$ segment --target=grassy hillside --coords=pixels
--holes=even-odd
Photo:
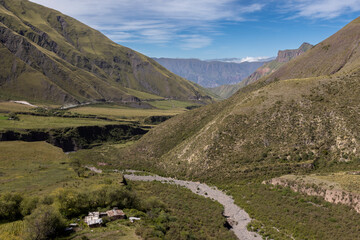
[[[180,177],[201,179],[230,190],[236,201],[261,223],[259,227],[276,239],[288,239],[290,235],[297,239],[351,239],[358,234],[358,224],[351,227],[344,236],[339,229],[346,229],[344,217],[348,214],[357,219],[356,213],[348,207],[328,205],[321,200],[303,199],[302,195],[275,189],[260,184],[264,180],[290,173],[305,173],[328,171],[359,170],[360,148],[360,90],[359,49],[357,43],[360,38],[360,22],[358,18],[333,36],[311,49],[306,53],[283,66],[273,74],[243,88],[228,100],[179,115],[169,120],[152,130],[136,143],[127,148],[117,150],[117,156],[108,155],[108,160],[125,168],[147,169],[159,173]],[[303,206],[302,201],[318,204],[326,208],[313,207],[309,205]],[[279,232],[274,231],[273,227],[280,228]],[[317,222],[311,221],[316,215]],[[274,202],[269,205],[269,198]]]
[[[79,102],[99,100],[114,101],[137,101],[137,98],[170,98],[186,100],[210,100],[204,89],[170,72],[148,57],[113,42],[99,32],[81,23],[74,19],[54,10],[46,8],[26,0],[2,0],[0,4],[0,70],[0,98],[5,99],[17,99],[21,98],[26,100],[58,103]]]

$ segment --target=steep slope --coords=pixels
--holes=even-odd
[[[162,172],[217,181],[221,179],[234,179],[260,175],[264,178],[269,175],[295,171],[298,169],[326,167],[346,161],[351,162],[360,158],[360,80],[360,59],[359,50],[360,18],[355,20],[331,37],[294,60],[287,63],[276,72],[240,90],[231,98],[222,102],[204,107],[173,118],[152,130],[137,143],[127,150],[123,150],[119,156],[120,162],[129,166],[140,166]],[[120,156],[135,160],[130,162]],[[322,47],[331,45],[328,49]]]
[[[99,32],[59,12],[25,0],[0,0],[0,48],[1,58],[0,94],[1,98],[14,98],[21,97],[31,100],[46,101],[59,103],[91,101],[95,100],[116,101],[138,101],[138,98],[158,98],[157,96],[168,98],[190,100],[208,99],[206,92],[200,87],[170,72],[150,58],[113,42]]]
[[[261,78],[270,74],[274,72],[280,68],[284,63],[288,62],[293,59],[309,50],[309,49],[314,46],[308,43],[303,43],[298,49],[286,50],[279,50],[276,58],[272,61],[266,63],[260,67],[248,77],[239,83],[237,84],[220,86],[220,87],[209,89],[214,93],[218,95],[223,98],[227,98],[233,95],[237,90],[254,82]]]
[[[203,61],[196,59],[182,59],[160,58],[155,58],[153,59],[174,73],[207,88],[220,86],[226,84],[235,84],[241,81],[255,71],[255,70],[265,63],[263,62],[247,62],[237,63],[217,61]]]

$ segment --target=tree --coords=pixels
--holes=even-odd
[[[54,238],[62,233],[66,227],[65,220],[61,215],[54,207],[46,205],[42,205],[34,210],[31,215],[25,217],[25,221],[27,233],[27,238],[33,240],[43,240],[50,239]]]
[[[23,199],[21,195],[19,194],[6,193],[0,197],[0,221],[1,219],[9,221],[15,220],[21,218],[20,207],[20,205]]]

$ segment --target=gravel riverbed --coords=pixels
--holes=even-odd
[[[256,233],[247,230],[247,224],[252,220],[249,216],[245,211],[235,204],[233,198],[221,191],[215,187],[211,187],[203,183],[175,179],[173,178],[168,178],[155,175],[144,176],[136,175],[134,171],[126,171],[126,173],[132,173],[130,174],[124,174],[124,177],[129,180],[136,181],[158,181],[164,183],[179,185],[187,188],[196,194],[209,198],[219,202],[220,204],[224,206],[224,215],[227,219],[228,223],[233,227],[231,229],[240,240],[245,240],[262,239],[261,236]]]

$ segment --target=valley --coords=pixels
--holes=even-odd
[[[235,54],[235,47],[250,37],[255,45],[245,46],[255,52],[283,39],[277,39],[260,44],[251,35],[256,31],[274,27],[266,21],[248,31],[249,35],[234,40],[235,31],[226,37],[210,27],[217,19],[208,19],[201,15],[183,22],[184,27],[191,22],[200,22],[195,31],[205,31],[207,37],[188,33],[189,29],[174,27],[176,21],[187,16],[179,6],[161,22],[161,11],[173,9],[172,0],[160,8],[155,3],[135,6],[142,9],[127,25],[105,24],[95,17],[84,7],[82,18],[100,23],[88,25],[58,11],[27,0],[0,0],[0,240],[40,240],[53,239],[68,240],[125,239],[162,240],[272,239],[276,240],[295,239],[354,240],[360,237],[360,67],[360,18],[356,18],[331,36],[315,45],[304,43],[297,49],[280,50],[276,59],[266,62],[260,62],[267,57],[246,57],[256,62],[231,63],[222,61],[203,61],[191,58],[151,58],[111,40],[108,36],[122,35],[121,42],[136,36],[144,39],[131,41],[132,46],[150,46],[147,52],[158,51],[171,55],[178,47],[183,54]],[[107,16],[115,19],[130,4],[104,2],[95,6],[110,14],[116,4],[120,4],[119,13]],[[241,30],[250,22],[242,17],[233,20],[223,15],[223,29],[236,24]],[[244,9],[247,15],[264,8],[266,3]],[[228,38],[216,48],[210,44],[220,38]],[[122,213],[120,218],[106,213],[117,210]],[[165,28],[166,36],[152,27]],[[156,21],[146,14],[156,11]],[[179,40],[168,37],[176,32]],[[326,28],[327,24],[319,25],[318,30]],[[155,34],[158,42],[149,41]],[[140,15],[145,19],[135,21]]]

